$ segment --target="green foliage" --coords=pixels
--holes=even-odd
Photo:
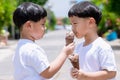
[[[64,25],[65,24],[68,24],[69,26],[70,22],[69,20],[66,16],[63,20]]]
[[[56,19],[53,13],[53,12],[49,15],[51,15],[51,17],[49,21],[50,27],[50,29],[54,30],[55,25],[56,23]]]
[[[117,17],[115,13],[111,12],[108,13],[107,11],[103,11],[103,16],[99,26],[99,34],[101,35],[106,32],[108,31],[106,27],[105,28],[105,24],[107,20],[108,19],[112,20],[113,25],[115,25],[115,22]]]
[[[120,16],[120,0],[109,0],[108,10],[113,12]]]
[[[48,0],[18,0],[18,5],[24,2],[32,2],[43,6]]]
[[[16,1],[14,0],[1,0],[0,3],[0,32],[2,30],[4,26],[7,26],[11,24],[12,20],[12,15],[14,10],[16,6]]]
[[[116,14],[113,10],[113,12],[110,11],[110,7],[112,7],[108,5],[111,5],[110,2],[111,1],[113,0],[98,0],[100,1],[96,0],[90,0],[95,4],[101,9],[102,13],[102,19],[100,23],[98,29],[99,27],[99,32],[97,32],[101,35],[107,31],[106,26],[105,28],[105,24],[107,20],[108,19],[112,20],[114,26],[116,22],[115,22],[117,17],[119,16],[117,15]],[[116,1],[114,2],[119,3],[115,0],[112,1]],[[113,6],[113,8],[114,8],[114,7]],[[120,0],[119,0],[119,1],[120,1]]]
[[[56,23],[56,18],[53,12],[49,9],[47,9],[48,16],[47,14],[47,16],[48,20],[46,24],[47,29],[52,30],[54,30]]]

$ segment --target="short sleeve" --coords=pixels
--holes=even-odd
[[[32,50],[32,51],[29,56],[26,62],[27,62],[27,64],[33,68],[39,73],[43,72],[43,71],[49,67],[49,62],[46,55],[45,54],[43,50],[38,48],[39,49],[36,49]]]
[[[101,69],[105,69],[109,71],[116,71],[117,67],[116,66],[114,55],[113,51],[110,47],[109,49],[107,49],[100,51],[99,56],[99,58]]]

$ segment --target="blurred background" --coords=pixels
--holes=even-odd
[[[66,29],[67,30],[71,30],[71,26],[67,15],[68,14],[68,10],[72,7],[71,6],[83,0],[0,0],[0,45],[3,46],[7,45],[7,40],[10,39],[18,39],[20,38],[19,34],[19,30],[18,29],[13,23],[12,18],[13,12],[19,4],[23,3],[24,2],[33,2],[38,4],[42,6],[46,9],[48,13],[46,25],[47,29],[46,32],[56,30]],[[88,0],[92,2],[100,8],[103,14],[102,20],[100,24],[99,23],[98,34],[101,36],[105,38],[109,41],[111,41],[115,39],[120,38],[120,9],[119,11],[120,5],[120,0]]]
[[[20,33],[18,28],[14,25],[12,20],[13,12],[16,8],[19,5],[24,2],[33,2],[38,4],[42,6],[46,9],[48,14],[46,24],[47,29],[46,32],[48,34],[45,34],[44,39],[36,41],[37,44],[43,47],[43,48],[46,52],[48,56],[48,58],[50,62],[54,60],[60,51],[61,49],[65,44],[65,40],[64,40],[66,32],[71,30],[71,26],[67,15],[70,8],[75,4],[84,0],[0,0],[0,80],[14,80],[13,77],[13,73],[14,69],[12,63],[12,58],[14,54],[18,40],[20,37]],[[106,41],[106,42],[110,44],[113,49],[114,50],[118,73],[117,74],[117,80],[120,80],[120,8],[120,0],[89,0],[101,9],[103,16],[101,21],[99,25],[98,26],[98,32],[99,36],[103,37]],[[55,80],[74,80],[70,77],[69,73],[70,69],[68,69],[72,66],[68,59],[67,60],[60,71],[54,76]],[[76,43],[83,40],[75,40]]]

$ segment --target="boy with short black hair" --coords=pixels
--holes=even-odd
[[[97,33],[98,25],[102,17],[102,14],[98,7],[95,6],[95,5],[88,1],[84,1],[79,3],[78,3],[73,6],[69,11],[68,14],[70,21],[72,25],[72,29],[74,33],[77,38],[82,38],[83,36],[85,40],[79,44],[77,46],[75,49],[75,53],[79,55],[79,58],[80,70],[76,69],[77,68],[72,68],[71,73],[71,75],[72,77],[77,79],[78,80],[115,80],[116,72],[116,67],[114,55],[113,51],[110,45],[105,42],[101,37],[99,37]]]
[[[26,2],[18,6],[18,7],[15,11],[13,15],[13,20],[16,26],[19,27],[20,31],[20,36],[21,36],[19,41],[18,42],[17,48],[15,52],[15,54],[13,60],[15,72],[14,73],[15,80],[45,80],[52,77],[61,67],[65,61],[67,59],[68,55],[72,53],[74,49],[74,43],[72,43],[69,45],[64,47],[59,56],[50,64],[49,63],[46,55],[44,50],[39,46],[36,43],[35,45],[35,40],[41,39],[43,36],[45,32],[45,25],[47,13],[45,9],[36,4],[30,2]]]

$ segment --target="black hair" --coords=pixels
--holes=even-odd
[[[70,17],[75,16],[83,18],[92,17],[95,19],[97,25],[98,25],[102,17],[102,13],[99,8],[90,2],[88,1],[83,1],[81,2],[80,2],[76,4],[69,10],[68,15]]]
[[[25,2],[19,6],[18,7],[14,12],[13,15],[13,21],[18,28],[19,28],[26,22],[30,20],[31,21],[37,22],[38,21],[47,16],[47,13],[45,9],[37,4],[30,2]]]

